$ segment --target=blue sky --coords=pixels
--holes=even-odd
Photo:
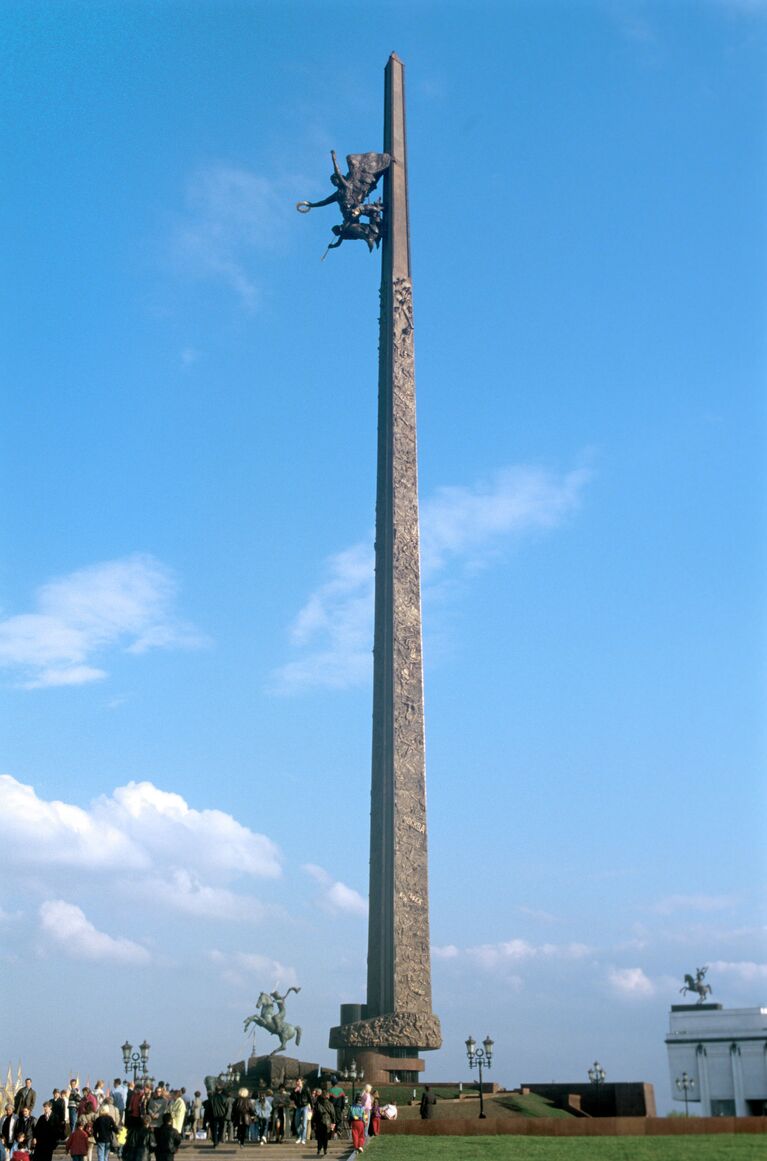
[[[248,1050],[240,1026],[263,986],[299,982],[290,1017],[304,1026],[303,1056],[328,1063],[327,1034],[342,1002],[363,1000],[365,981],[378,260],[349,242],[320,262],[335,219],[330,209],[299,217],[294,203],[329,192],[330,155],[381,148],[383,68],[392,49],[406,61],[419,424],[434,1000],[446,1046],[427,1060],[431,1079],[465,1079],[464,1038],[494,1036],[497,1081],[581,1080],[596,1057],[612,1079],[653,1081],[661,1109],[670,1105],[662,1037],[684,973],[707,963],[715,999],[733,1007],[767,1003],[764,909],[765,81],[767,6],[754,0],[468,4],[226,3],[9,3],[0,12],[8,59],[2,83],[4,275],[1,621],[4,866],[0,910],[6,995],[26,988],[33,1004],[6,1009],[5,1052],[47,1090],[70,1073],[114,1076],[123,1039],[150,1039],[156,1072],[188,1087]]]

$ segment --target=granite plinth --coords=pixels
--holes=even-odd
[[[282,1084],[290,1088],[299,1077],[316,1081],[328,1070],[323,1070],[317,1063],[301,1061],[297,1059],[277,1054],[249,1058],[246,1070],[244,1064],[236,1066],[241,1074],[241,1084],[251,1089],[262,1087],[275,1089]]]

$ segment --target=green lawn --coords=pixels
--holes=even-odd
[[[364,1152],[365,1161],[763,1161],[765,1154],[765,1140],[763,1135],[740,1135],[634,1138],[597,1138],[581,1137],[564,1139],[532,1138],[518,1136],[490,1137],[441,1137],[425,1138],[413,1136],[384,1137],[370,1143]]]

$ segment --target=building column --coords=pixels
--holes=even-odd
[[[741,1050],[738,1044],[733,1042],[730,1047],[732,1073],[735,1102],[735,1112],[736,1116],[741,1117],[748,1115],[744,1092]]]
[[[700,1115],[706,1117],[711,1116],[710,1083],[709,1078],[707,1052],[705,1047],[701,1042],[696,1049],[696,1054],[698,1073],[698,1079],[700,1098]]]

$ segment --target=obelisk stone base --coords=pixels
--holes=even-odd
[[[442,1041],[439,1019],[433,1014],[397,1012],[339,1025],[330,1030],[329,1047],[337,1049],[337,1060],[339,1071],[350,1066],[353,1060],[358,1070],[363,1069],[366,1080],[375,1085],[388,1084],[399,1080],[417,1083],[426,1063],[418,1055],[419,1051],[439,1049]],[[344,1005],[346,1013],[342,1012],[342,1019],[352,1006]]]
[[[442,1040],[439,1019],[433,1014],[397,1012],[331,1028],[329,1046],[335,1049],[379,1046],[412,1048],[417,1046],[417,1050],[427,1050],[440,1048]]]

